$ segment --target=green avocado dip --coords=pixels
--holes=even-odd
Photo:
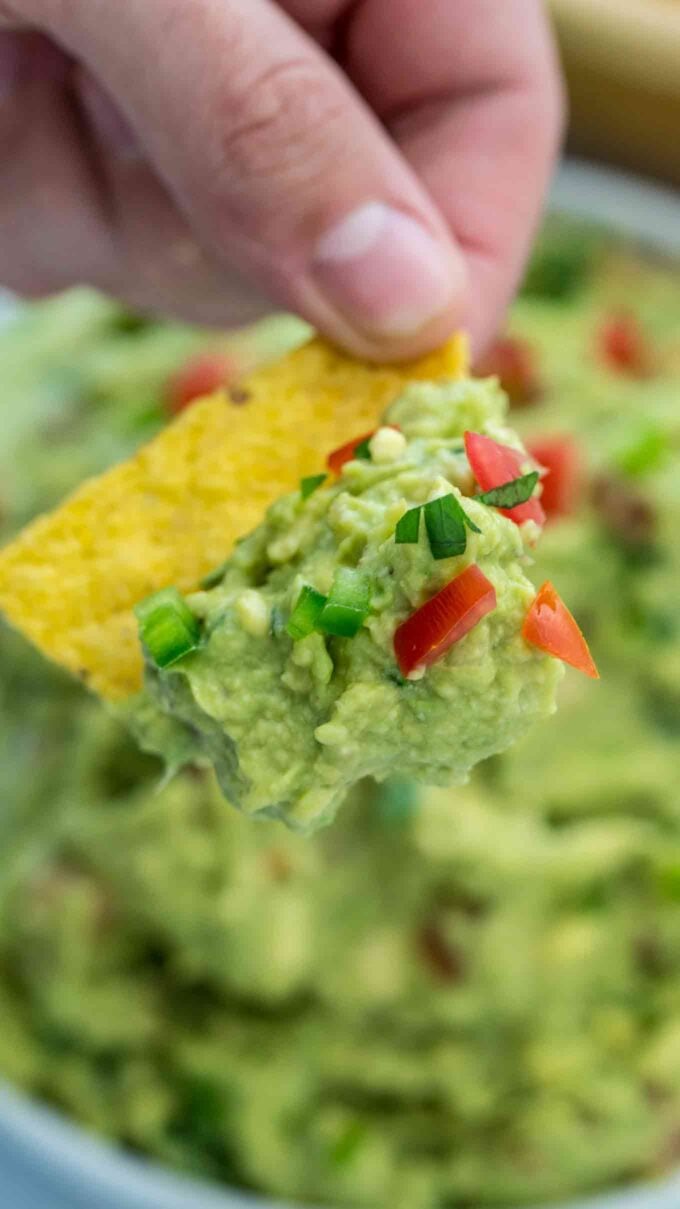
[[[310,837],[227,808],[212,771],[189,765],[159,790],[162,769],[79,686],[49,667],[17,636],[0,626],[0,1072],[9,1082],[128,1152],[152,1157],[166,1167],[282,1201],[370,1209],[515,1209],[573,1202],[668,1173],[680,1163],[680,636],[677,601],[680,572],[680,284],[677,269],[597,232],[552,222],[509,322],[514,355],[500,367],[513,400],[510,422],[531,450],[549,440],[575,442],[581,473],[543,482],[542,503],[561,496],[535,551],[534,582],[553,579],[586,633],[603,676],[596,688],[568,668],[559,690],[559,712],[505,752],[482,762],[463,786],[419,788],[404,778],[360,782],[329,827]],[[89,474],[120,458],[163,422],[166,380],[206,336],[137,322],[107,302],[81,293],[25,308],[0,338],[1,522],[6,536]],[[422,517],[417,548],[399,554],[427,558]],[[305,501],[317,509],[331,479]]]
[[[479,761],[506,748],[552,710],[561,664],[521,638],[522,624],[536,592],[524,573],[538,530],[533,520],[520,524],[473,494],[474,482],[463,439],[468,430],[522,448],[503,423],[507,402],[497,383],[469,381],[411,385],[387,412],[382,427],[334,473],[304,482],[299,491],[280,499],[210,580],[213,585],[181,602],[164,592],[138,610],[147,657],[146,695],[133,712],[133,725],[146,746],[164,753],[171,768],[182,762],[210,758],[228,799],[249,814],[270,814],[305,832],[331,820],[353,784],[369,775],[380,781],[393,774],[441,785],[462,784]],[[399,648],[399,625],[453,581],[462,586],[480,581],[482,596],[465,634],[429,666]],[[150,708],[150,700],[161,710],[159,719]],[[174,732],[167,715],[181,725]],[[414,642],[421,639],[414,621]]]

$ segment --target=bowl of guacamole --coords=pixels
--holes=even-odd
[[[549,518],[531,578],[556,582],[578,618],[603,675],[597,693],[572,671],[564,677],[559,711],[509,752],[483,762],[465,787],[418,790],[405,778],[360,782],[331,826],[311,838],[225,809],[212,772],[192,766],[164,785],[156,758],[142,754],[115,719],[6,629],[0,632],[0,843],[0,1203],[20,1209],[212,1209],[258,1202],[400,1209],[522,1209],[533,1206],[675,1209],[680,1196],[680,1058],[680,573],[680,270],[664,247],[668,200],[634,186],[642,217],[620,224],[610,178],[568,171],[504,333],[477,371],[500,381],[512,401],[510,421],[545,470],[542,499]],[[0,396],[4,419],[0,511],[3,540],[87,476],[122,458],[167,422],[177,371],[215,342],[215,335],[139,320],[91,292],[79,291],[19,309],[0,328]]]

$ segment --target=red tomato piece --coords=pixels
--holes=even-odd
[[[542,479],[542,492],[540,503],[549,520],[573,514],[576,508],[584,477],[584,470],[580,447],[572,437],[561,435],[556,435],[528,440],[527,449],[530,455],[547,473]]]
[[[464,437],[467,456],[473,473],[482,492],[490,491],[522,476],[525,471],[525,458],[516,450],[497,442],[482,434],[466,432]],[[501,508],[498,510],[518,524],[531,520],[542,526],[545,521],[545,513],[539,499],[533,498],[511,509]]]
[[[597,334],[597,344],[600,357],[611,370],[638,378],[643,378],[649,375],[651,368],[651,355],[646,339],[638,321],[632,314],[624,312],[609,317],[603,322]]]
[[[339,447],[330,453],[327,458],[327,467],[336,475],[340,474],[344,465],[355,458],[357,448],[372,438],[375,434],[376,429],[366,433]],[[401,432],[399,425],[389,425],[389,427]]]
[[[586,641],[575,619],[557,593],[551,582],[545,581],[529,609],[522,628],[522,635],[527,642],[570,665],[593,679],[600,679],[599,674]]]
[[[372,431],[356,438],[337,448],[328,455],[327,460],[327,466],[334,474],[339,475],[344,465],[354,458],[357,447],[362,444],[373,436],[374,432]]]
[[[541,390],[534,348],[526,341],[510,335],[499,338],[476,364],[475,373],[480,376],[497,376],[503,388],[514,406],[524,406],[535,402],[540,396]]]
[[[472,564],[415,612],[397,628],[394,637],[394,649],[401,672],[405,676],[418,667],[430,665],[440,659],[452,645],[464,637],[482,618],[496,607],[496,593],[494,587],[478,567]]]
[[[193,402],[227,385],[235,376],[235,364],[226,354],[213,352],[200,354],[187,361],[169,380],[167,390],[167,404],[169,412],[173,415],[178,414]]]

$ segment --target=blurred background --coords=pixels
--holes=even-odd
[[[680,116],[680,7],[675,0],[549,0],[568,82],[571,111],[569,148],[579,154],[659,177],[675,184],[680,184],[680,148],[677,129]]]
[[[568,673],[559,716],[513,752],[487,762],[463,791],[421,791],[403,782],[360,786],[331,830],[305,842],[274,824],[255,826],[225,807],[209,775],[190,769],[159,792],[159,772],[100,707],[5,628],[0,629],[0,1203],[8,1209],[216,1209],[241,1203],[241,1193],[298,1202],[397,1209],[513,1209],[605,1203],[617,1209],[677,1209],[680,1200],[680,979],[680,268],[680,4],[675,0],[551,0],[571,97],[570,154],[521,292],[503,332],[477,372],[499,376],[509,396],[512,422],[550,473],[543,493],[549,520],[532,577],[553,579],[578,616],[603,673],[598,689]],[[0,535],[3,541],[85,478],[127,455],[199,395],[304,340],[305,328],[287,317],[223,336],[143,319],[86,289],[31,306],[8,301],[0,328]],[[603,174],[605,165],[636,177]]]

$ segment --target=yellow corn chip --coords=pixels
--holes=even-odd
[[[137,601],[170,583],[192,591],[202,577],[227,557],[236,538],[253,529],[275,497],[296,487],[301,477],[324,469],[328,451],[369,430],[408,380],[459,378],[466,370],[466,343],[458,336],[440,352],[412,365],[384,368],[357,363],[318,340],[254,374],[235,392],[218,394],[194,404],[135,457],[82,486],[57,511],[36,521],[0,554],[0,609],[44,654],[79,677],[104,698],[118,701],[141,688],[142,660],[132,608]]]

